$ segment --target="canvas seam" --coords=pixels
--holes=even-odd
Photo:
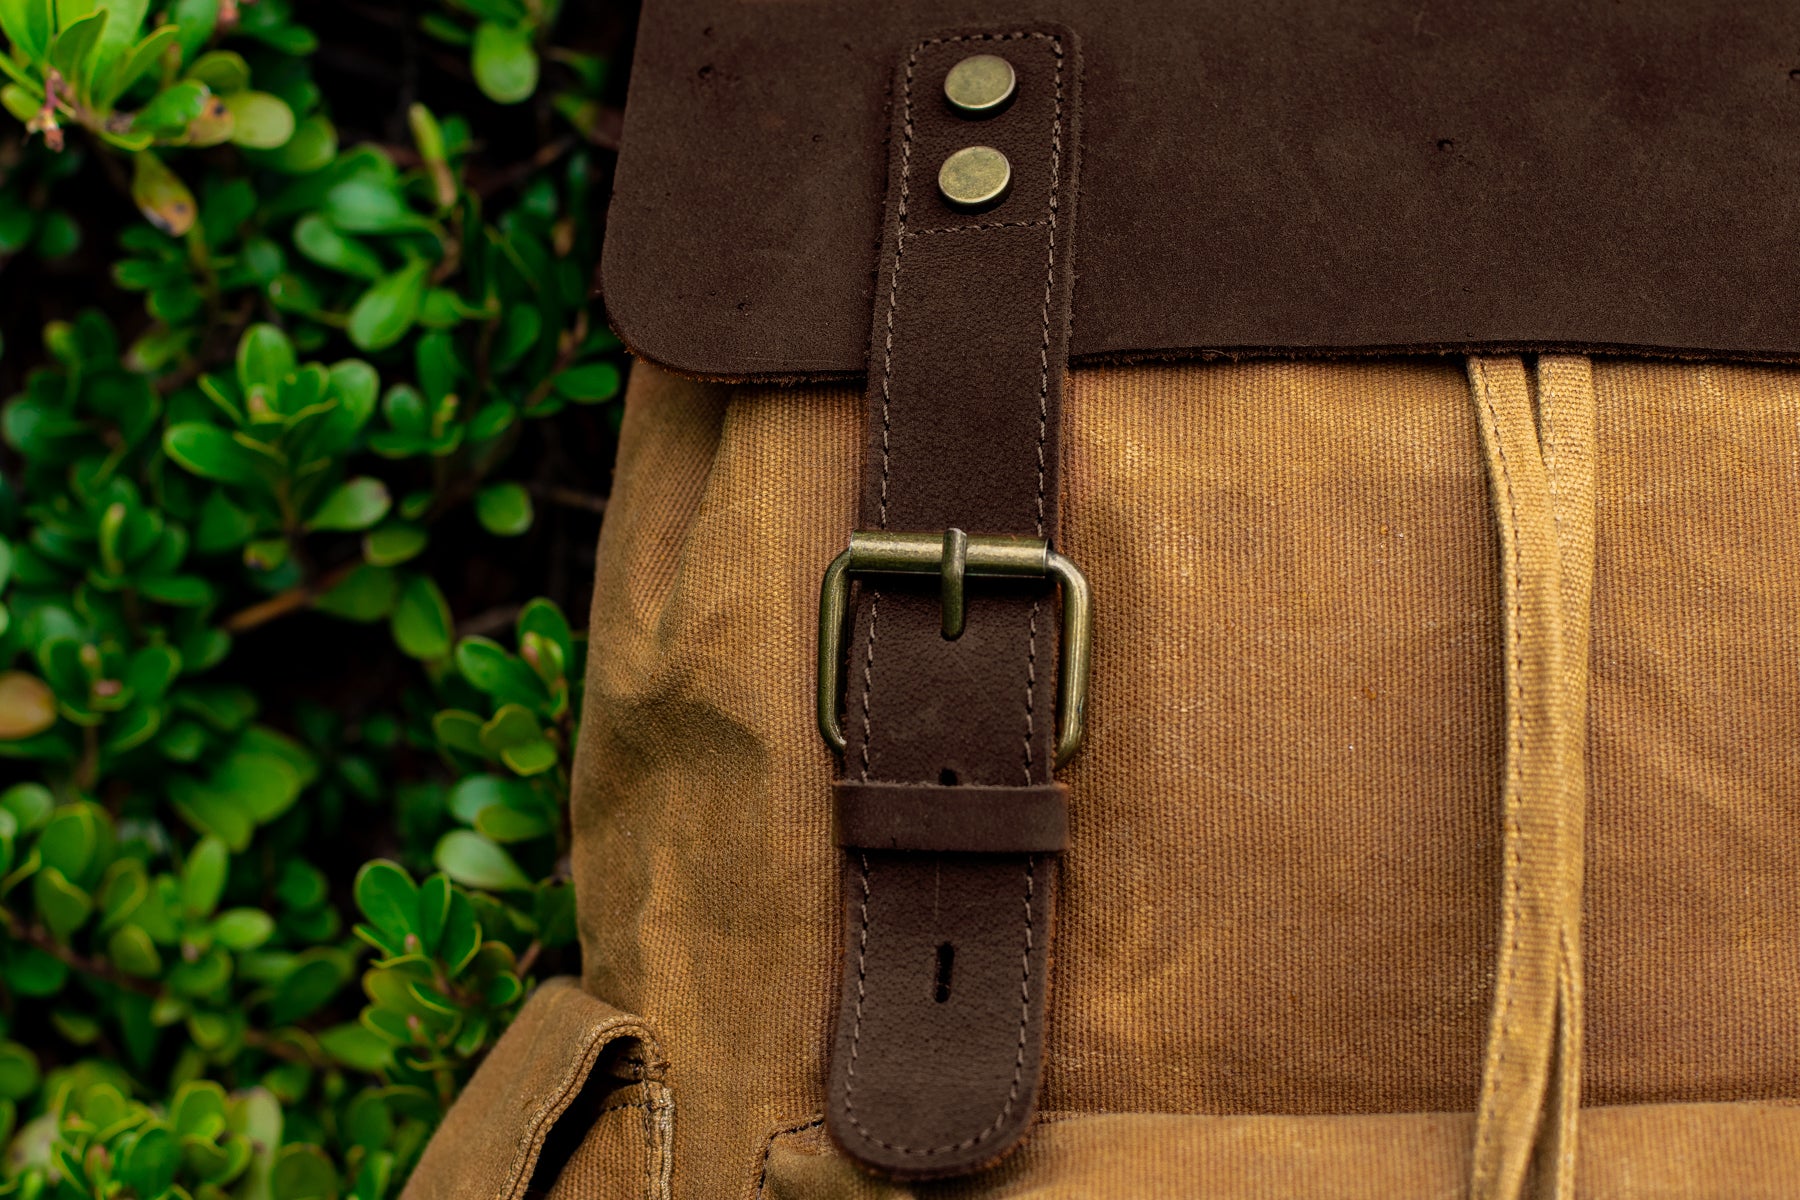
[[[531,1172],[535,1168],[550,1129],[567,1110],[570,1101],[585,1083],[604,1048],[622,1037],[632,1037],[654,1047],[654,1042],[647,1029],[622,1022],[617,1024],[605,1024],[589,1032],[587,1043],[571,1071],[554,1091],[538,1106],[529,1123],[531,1133],[522,1150],[515,1158],[501,1196],[515,1196],[527,1184]]]
[[[826,1118],[820,1116],[795,1125],[774,1130],[767,1138],[761,1155],[755,1193],[756,1200],[762,1200],[765,1195],[770,1162],[774,1144],[781,1138],[795,1135],[822,1126]]]
[[[1489,1060],[1493,1068],[1484,1077],[1480,1106],[1486,1112],[1506,1067],[1506,1048],[1509,1043],[1521,945],[1519,928],[1521,823],[1517,799],[1523,768],[1523,666],[1519,624],[1522,587],[1517,506],[1501,424],[1494,400],[1487,365],[1476,360],[1472,365],[1479,380],[1505,503],[1503,551],[1509,585],[1506,637],[1509,681],[1507,825],[1508,887],[1504,920],[1509,934],[1507,974],[1501,990],[1500,1010],[1496,1015],[1497,1034],[1492,1043]],[[1475,1168],[1478,1173],[1495,1134],[1492,1120],[1481,1123],[1475,1155]]]

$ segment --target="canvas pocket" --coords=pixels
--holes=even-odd
[[[644,1022],[584,993],[573,978],[554,978],[540,986],[490,1053],[447,1116],[409,1182],[401,1200],[665,1200],[669,1193],[673,1100],[663,1080],[664,1067],[655,1037]]]

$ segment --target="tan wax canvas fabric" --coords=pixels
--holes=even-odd
[[[852,525],[862,400],[853,388],[759,388],[693,383],[641,365],[634,375],[592,615],[589,685],[574,805],[586,992],[540,993],[520,1020],[563,1033],[510,1033],[428,1153],[408,1199],[555,1196],[759,1197],[1392,1196],[1769,1197],[1800,1194],[1800,371],[1775,366],[1505,359],[1159,365],[1075,370],[1065,404],[1062,551],[1085,569],[1097,599],[1088,745],[1062,776],[1072,789],[1040,1130],[990,1177],[911,1191],[866,1180],[832,1152],[818,1127],[839,933],[827,754],[810,713],[818,579]],[[544,1133],[476,1137],[467,1131],[581,1085],[580,1048],[598,1042],[655,1066],[651,1099],[642,1078],[588,1078],[570,1144],[538,1159]]]

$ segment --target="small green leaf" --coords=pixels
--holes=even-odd
[[[148,933],[139,925],[125,925],[113,931],[108,941],[108,956],[116,967],[127,974],[142,978],[155,978],[161,974],[163,965],[161,957]]]
[[[491,806],[478,815],[475,824],[476,830],[497,842],[506,843],[531,840],[552,833],[556,825],[551,815],[543,811],[514,809],[502,806]],[[550,749],[550,764],[554,766],[555,752]],[[548,743],[538,743],[547,747]]]
[[[482,812],[493,806],[525,808],[530,806],[532,798],[531,785],[517,779],[493,774],[478,774],[464,777],[452,786],[446,798],[446,807],[452,815],[467,824],[474,824]]]
[[[253,149],[271,150],[285,145],[294,134],[296,122],[292,109],[281,99],[268,93],[253,91],[241,91],[224,97],[224,104],[233,116],[234,126],[231,139],[234,143]]]
[[[147,874],[142,864],[137,859],[119,859],[108,869],[97,898],[103,930],[115,928],[133,916],[150,895]]]
[[[427,660],[441,658],[450,653],[453,636],[453,622],[448,604],[437,584],[429,576],[415,575],[410,578],[403,587],[392,618],[391,626],[396,643],[402,651],[412,657]]]
[[[173,85],[161,91],[132,116],[132,131],[170,138],[183,136],[192,124],[202,116],[211,97],[206,87],[199,82],[185,81]]]
[[[370,1074],[377,1074],[391,1068],[393,1061],[393,1046],[368,1028],[355,1024],[344,1024],[327,1029],[318,1035],[319,1046],[336,1061],[355,1070]]]
[[[440,743],[447,749],[459,751],[478,757],[485,757],[485,750],[480,741],[480,734],[484,721],[476,714],[459,710],[445,710],[434,715],[433,730]]]
[[[476,508],[478,519],[485,529],[498,536],[518,536],[528,531],[533,521],[533,508],[530,496],[522,484],[514,483],[501,483],[481,489],[476,495]]]
[[[28,124],[34,120],[40,109],[43,100],[40,95],[17,84],[10,82],[0,86],[0,105],[17,120],[23,124]]]
[[[138,42],[123,59],[100,99],[103,104],[110,106],[139,79],[154,66],[179,35],[175,26],[165,25],[157,28]]]
[[[255,908],[241,907],[228,910],[218,916],[212,927],[214,938],[228,949],[238,952],[254,950],[268,941],[274,930],[274,920],[267,913]]]
[[[0,30],[12,44],[16,52],[29,62],[40,62],[47,53],[55,23],[54,18],[53,0],[0,0]]]
[[[408,934],[417,934],[419,922],[419,890],[406,872],[396,864],[387,860],[376,860],[364,865],[358,873],[354,889],[356,902],[368,920],[397,943],[402,942]]]
[[[337,585],[314,601],[314,608],[348,620],[367,622],[383,619],[392,613],[400,591],[398,574],[391,568],[364,563],[357,566]]]
[[[449,912],[453,887],[448,878],[440,872],[430,876],[420,884],[418,896],[419,923],[418,932],[423,951],[428,954],[436,953]]]
[[[50,64],[83,93],[88,92],[91,79],[92,53],[106,28],[109,12],[83,3],[78,10],[66,0],[59,0],[59,21],[63,27],[51,42],[48,56]],[[74,19],[74,11],[85,11],[86,15]]]
[[[241,744],[220,764],[207,781],[207,786],[216,793],[229,797],[236,806],[261,824],[271,821],[283,814],[297,798],[314,766],[285,752],[286,748],[274,743],[250,750],[258,735],[269,731],[252,729]]]
[[[202,839],[190,853],[181,873],[182,905],[191,916],[204,918],[210,915],[216,907],[223,893],[229,864],[229,855],[226,845],[215,836]]]
[[[428,544],[429,536],[424,527],[401,521],[395,521],[372,531],[366,535],[363,541],[364,557],[368,563],[378,566],[394,566],[410,560],[422,552]]]
[[[92,897],[84,890],[69,881],[59,869],[47,866],[39,870],[33,878],[33,899],[39,915],[52,934],[59,939],[65,939],[85,922],[93,909]]]
[[[503,705],[483,727],[481,735],[482,744],[488,751],[498,754],[510,748],[522,747],[542,740],[543,734],[538,721],[527,708],[514,702]]]
[[[15,784],[0,793],[0,809],[4,809],[15,817],[22,831],[33,831],[49,821],[55,806],[54,795],[42,784],[28,782]]]
[[[248,88],[251,78],[250,66],[241,54],[228,50],[213,50],[196,57],[184,73],[184,77],[205,84],[214,94],[227,95]]]
[[[234,484],[247,484],[261,482],[265,461],[246,448],[224,429],[204,422],[185,422],[172,425],[164,432],[163,447],[168,456],[190,472],[215,481]]]
[[[321,214],[339,229],[350,233],[381,234],[431,229],[430,221],[409,209],[396,183],[362,174],[336,185],[325,196]]]
[[[463,885],[491,891],[528,890],[533,884],[505,850],[477,833],[467,830],[455,830],[445,835],[438,844],[434,853],[434,861],[450,878]]]
[[[474,35],[472,65],[477,84],[486,95],[500,104],[518,103],[530,97],[537,87],[539,65],[529,29],[482,21]]]
[[[385,484],[377,478],[362,476],[342,483],[325,497],[306,525],[310,531],[361,531],[375,525],[385,517],[391,506],[391,497]]]
[[[622,378],[617,367],[610,363],[600,362],[582,365],[565,370],[554,377],[553,384],[557,392],[578,403],[595,403],[613,398],[618,394]]]
[[[37,849],[45,866],[59,870],[68,879],[78,881],[86,879],[102,865],[103,849],[111,840],[111,827],[102,810],[91,804],[64,804],[56,809],[45,824],[38,838]]]
[[[292,970],[277,985],[269,1010],[269,1019],[275,1024],[287,1024],[301,1019],[316,1011],[330,1000],[345,983],[346,973],[337,955],[332,951],[317,949],[302,953]]]
[[[44,213],[37,234],[35,244],[38,253],[48,260],[62,259],[75,252],[81,245],[81,227],[65,212],[55,210]]]
[[[149,151],[133,154],[134,168],[132,195],[140,210],[153,226],[172,237],[183,237],[193,226],[198,209],[193,196],[184,182]]]
[[[180,1144],[173,1132],[159,1126],[149,1126],[124,1143],[119,1157],[118,1178],[134,1195],[144,1197],[161,1197],[169,1192],[183,1158]]]
[[[379,255],[365,244],[343,233],[317,214],[308,214],[296,223],[293,233],[294,243],[301,253],[319,265],[347,274],[373,281],[382,278],[386,269]]]
[[[404,267],[373,285],[358,301],[349,315],[347,331],[352,341],[358,348],[368,351],[381,350],[396,343],[415,323],[423,297],[429,264],[422,260],[413,260]]]
[[[273,391],[297,371],[297,357],[291,340],[283,330],[273,324],[259,323],[250,327],[239,341],[236,365],[239,384],[246,391],[259,387]]]
[[[270,1194],[273,1200],[338,1200],[338,1170],[320,1148],[311,1144],[297,1143],[285,1146],[278,1152],[270,1179]]]
[[[68,978],[71,969],[63,961],[36,947],[27,947],[20,951],[10,952],[4,964],[0,966],[0,976],[13,991],[20,995],[35,997],[54,996],[62,989]]]
[[[546,740],[540,739],[536,741],[507,747],[500,752],[502,759],[510,769],[522,776],[538,775],[553,768],[559,759],[555,745]]]
[[[445,965],[451,978],[456,978],[474,960],[481,947],[482,931],[469,896],[459,891],[453,890],[437,955]]]
[[[524,661],[506,651],[490,639],[483,637],[472,637],[461,640],[456,649],[456,663],[466,680],[480,690],[504,702],[534,707],[548,703],[549,696],[540,679]]]
[[[34,1054],[24,1046],[15,1042],[5,1041],[0,1043],[0,1100],[21,1101],[29,1097],[37,1088],[40,1078],[40,1070]]]
[[[293,135],[280,149],[257,156],[263,163],[275,170],[294,175],[306,175],[324,169],[338,154],[338,133],[332,122],[322,114],[316,113],[299,121]]]

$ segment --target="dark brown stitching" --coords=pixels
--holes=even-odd
[[[1025,871],[1024,911],[1025,915],[1021,984],[1021,1021],[1018,1032],[1014,1072],[1006,1101],[992,1123],[979,1133],[956,1143],[920,1149],[900,1145],[875,1136],[855,1115],[853,1096],[863,1007],[870,888],[868,862],[865,854],[862,859],[864,894],[862,908],[862,936],[858,959],[858,995],[850,1061],[842,1108],[853,1126],[864,1139],[891,1151],[910,1156],[926,1156],[969,1149],[985,1141],[999,1130],[1017,1101],[1025,1062],[1030,1011],[1031,957],[1034,944],[1033,911],[1036,856],[1028,856]]]
[[[768,1136],[761,1158],[761,1163],[756,1186],[756,1200],[762,1200],[765,1193],[770,1160],[774,1143],[781,1137],[791,1136],[812,1129],[817,1128],[824,1124],[824,1117],[818,1117],[798,1125],[775,1130]]]
[[[871,752],[872,730],[870,698],[872,686],[872,671],[876,642],[876,628],[879,594],[871,592],[869,615],[869,627],[864,670],[864,683],[861,700],[862,714],[861,779],[865,782],[869,781],[871,766]]]
[[[1048,217],[1029,221],[1011,221],[943,227],[912,231],[905,236],[916,237],[934,234],[973,232],[1012,228],[1035,228],[1053,224],[1053,219]]]
[[[634,1102],[625,1103],[601,1109],[594,1114],[596,1118],[611,1113],[634,1108],[642,1108],[647,1110],[652,1106],[650,1101],[643,1100]]]
[[[1046,449],[1048,426],[1048,390],[1050,333],[1049,308],[1053,293],[1056,247],[1057,192],[1060,174],[1062,112],[1062,50],[1060,42],[1052,40],[1052,48],[1057,60],[1054,116],[1053,121],[1048,224],[1046,282],[1042,307],[1042,340],[1040,350],[1040,420],[1037,446],[1038,480],[1036,531],[1040,540],[1045,536],[1046,514]],[[1032,782],[1034,759],[1035,644],[1037,633],[1038,604],[1034,602],[1031,612],[1028,639],[1025,751],[1025,778],[1028,785]]]
[[[1034,601],[1030,612],[1028,644],[1026,697],[1025,701],[1026,719],[1023,764],[1026,786],[1031,785],[1034,760],[1035,698],[1036,675],[1035,670],[1035,645],[1039,603]]]

